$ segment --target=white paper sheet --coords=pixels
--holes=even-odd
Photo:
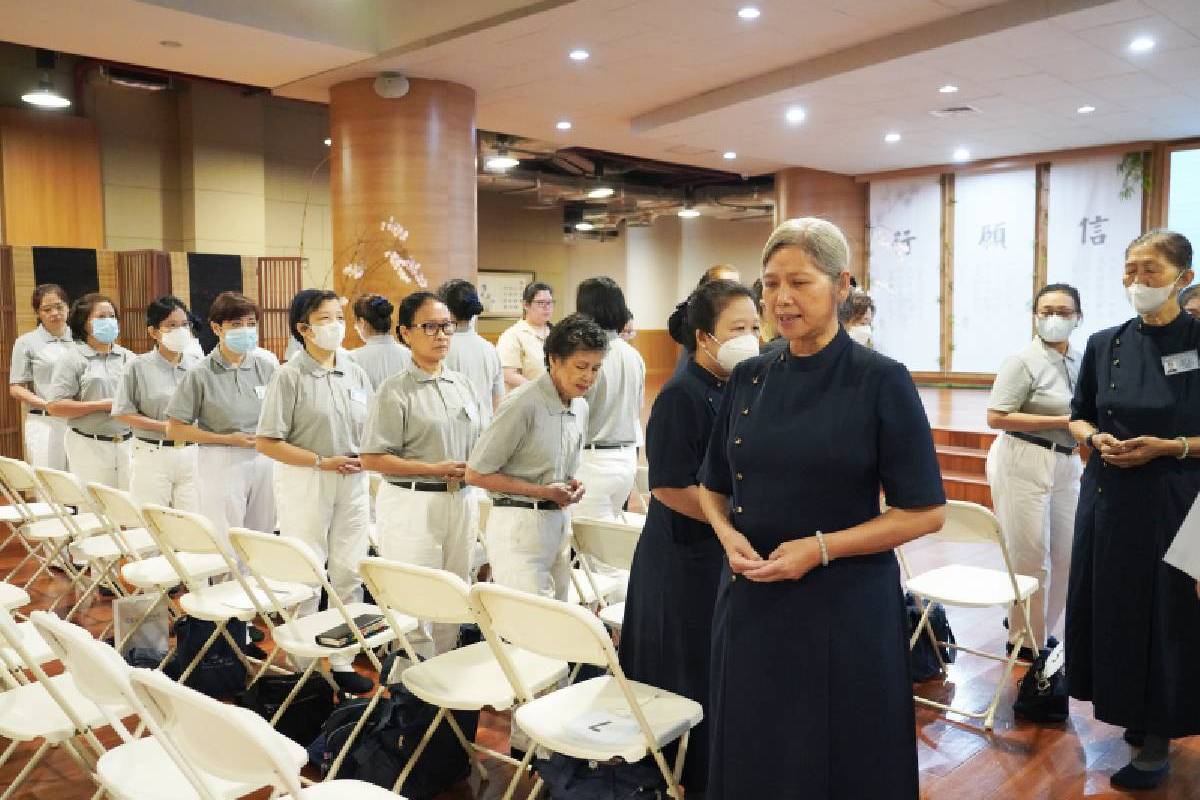
[[[1167,553],[1164,557],[1165,562],[1189,575],[1200,582],[1200,497],[1191,508]]]

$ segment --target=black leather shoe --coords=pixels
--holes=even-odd
[[[242,646],[242,653],[251,658],[264,661],[268,658],[268,653],[264,650],[253,643],[247,643]]]
[[[1037,659],[1038,653],[1033,652],[1029,647],[1022,647],[1018,654],[1018,658],[1023,661],[1031,662]],[[1056,637],[1050,636],[1046,643],[1046,648],[1052,650],[1059,645],[1059,641]],[[1006,644],[1006,655],[1010,655],[1014,646],[1010,642]]]
[[[331,672],[335,681],[340,689],[351,694],[364,694],[370,691],[374,686],[374,682],[369,678],[353,671],[335,671]]]
[[[261,630],[254,626],[248,626],[247,629],[249,640],[254,643],[262,642],[265,638],[265,634]]]
[[[1126,729],[1123,735],[1124,741],[1130,745],[1139,748],[1143,747],[1145,743],[1146,732],[1132,729]]]
[[[1161,783],[1169,771],[1169,762],[1155,770],[1146,770],[1140,769],[1130,763],[1111,776],[1110,781],[1112,787],[1133,790],[1145,790],[1157,788]]]

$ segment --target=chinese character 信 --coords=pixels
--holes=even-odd
[[[1005,239],[1006,235],[1004,221],[990,225],[986,225],[982,226],[979,241],[979,245],[984,248],[990,248],[994,246],[1006,249],[1006,243]]]
[[[1086,245],[1090,242],[1093,245],[1099,246],[1104,244],[1107,237],[1102,228],[1102,224],[1110,220],[1108,218],[1104,218],[1097,214],[1091,221],[1086,216],[1080,220],[1079,226],[1081,229],[1081,245]],[[1092,229],[1089,235],[1089,227]]]

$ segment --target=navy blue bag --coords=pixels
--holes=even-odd
[[[651,756],[630,764],[619,760],[613,763],[590,762],[555,753],[548,759],[534,759],[534,768],[545,783],[548,800],[661,800],[667,797],[665,780]]]
[[[209,696],[220,699],[228,699],[245,688],[247,676],[243,662],[232,649],[224,636],[217,638],[197,666],[188,677],[186,685]],[[173,628],[176,638],[176,650],[171,659],[164,668],[164,673],[177,681],[215,629],[215,623],[184,616],[175,621]],[[246,642],[246,623],[231,618],[226,625],[233,642]]]

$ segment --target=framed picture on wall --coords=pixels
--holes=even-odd
[[[521,318],[523,314],[522,294],[526,286],[534,281],[535,273],[531,271],[514,271],[480,270],[478,273],[477,286],[480,299],[484,307],[481,318]]]

